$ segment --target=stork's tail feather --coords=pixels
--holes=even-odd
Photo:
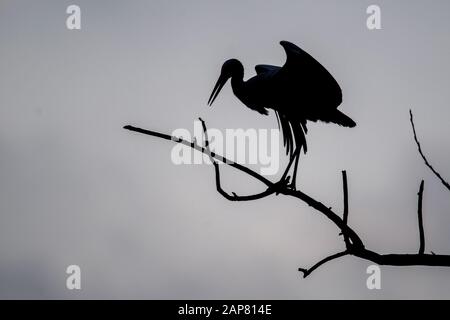
[[[283,138],[283,142],[285,149],[287,155],[291,155],[293,152],[293,145],[294,141],[293,140],[291,128],[288,121],[287,120],[283,114],[279,114],[279,113],[275,111],[276,116],[277,118],[278,126],[282,133]]]
[[[335,112],[328,118],[326,122],[332,122],[345,127],[349,127],[351,128],[356,126],[356,123],[349,117],[340,111],[339,110],[335,110]]]
[[[299,149],[299,153],[303,147],[303,151],[306,155],[307,150],[306,133],[307,133],[306,120],[305,122],[301,122],[298,124],[293,125],[291,122],[292,131],[294,136],[295,143],[295,147]]]
[[[286,150],[286,154],[290,156],[294,153],[297,148],[299,148],[299,152],[303,148],[304,153],[307,153],[306,134],[307,132],[306,121],[304,122],[293,123],[288,120],[284,114],[280,114],[277,112],[275,112],[277,119],[279,128],[282,132],[284,144]]]

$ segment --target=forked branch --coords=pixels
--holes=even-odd
[[[321,266],[326,263],[346,255],[352,255],[381,265],[404,266],[420,265],[425,266],[439,266],[450,267],[450,255],[446,255],[424,254],[425,244],[422,217],[422,205],[423,181],[421,185],[419,192],[418,217],[419,221],[420,245],[419,253],[413,254],[380,254],[366,249],[361,239],[358,235],[348,224],[348,188],[347,175],[345,171],[342,172],[343,182],[343,187],[344,209],[342,218],[329,207],[321,202],[316,200],[300,190],[295,190],[289,187],[287,181],[283,180],[276,182],[271,181],[254,171],[242,165],[228,159],[211,151],[210,149],[206,126],[204,121],[201,119],[205,139],[204,146],[199,145],[196,141],[191,142],[179,137],[175,137],[170,135],[126,125],[124,129],[176,142],[203,153],[209,157],[215,170],[215,178],[217,191],[228,200],[233,201],[248,201],[255,200],[270,196],[274,194],[281,194],[299,199],[326,217],[335,224],[344,238],[346,250],[327,257],[318,262],[308,269],[302,268],[297,269],[306,277]],[[230,166],[258,180],[266,186],[266,190],[262,192],[251,195],[239,196],[232,192],[231,195],[224,190],[221,185],[219,162]],[[419,148],[421,153],[420,145],[416,138]],[[425,158],[421,152],[422,157]]]

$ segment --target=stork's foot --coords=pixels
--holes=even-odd
[[[286,188],[292,190],[294,190],[295,192],[296,188],[296,179],[291,180],[293,181],[288,181],[287,185],[286,183]]]
[[[292,179],[292,182],[290,176],[288,176],[283,182],[283,186],[288,189],[296,191],[296,179]],[[281,184],[281,181],[280,182]]]
[[[290,181],[291,179],[290,175],[285,177],[283,177],[276,183],[276,187],[279,189],[284,188],[295,190],[296,190],[295,183],[295,181]],[[281,192],[277,191],[276,194],[277,195]]]
[[[287,186],[287,188],[292,190],[296,191],[296,183],[297,182],[294,181],[290,182]]]

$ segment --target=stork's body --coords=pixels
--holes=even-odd
[[[293,44],[286,41],[279,42],[286,51],[287,59],[285,64],[281,67],[266,65],[258,65],[254,68],[258,74],[244,82],[244,70],[242,64],[236,59],[229,60],[224,63],[220,77],[211,95],[209,102],[211,105],[226,82],[231,77],[231,85],[234,93],[239,100],[249,108],[267,116],[269,109],[273,109],[276,114],[279,126],[283,134],[284,144],[286,148],[286,152],[290,157],[290,162],[283,176],[284,179],[292,164],[295,163],[292,185],[295,189],[296,174],[299,156],[302,148],[306,154],[307,148],[305,135],[307,131],[306,120],[330,122],[349,127],[355,127],[355,122],[336,108],[342,103],[342,92],[337,82],[323,66],[307,53]]]

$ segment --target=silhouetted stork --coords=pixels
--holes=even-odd
[[[207,103],[212,104],[227,81],[230,77],[233,91],[237,98],[249,108],[267,116],[269,109],[273,109],[277,117],[279,127],[282,132],[286,153],[291,158],[283,176],[284,180],[293,162],[295,163],[291,187],[295,188],[295,184],[299,157],[302,148],[307,153],[306,137],[307,129],[306,124],[307,120],[316,121],[330,122],[347,127],[353,127],[357,124],[350,118],[336,109],[342,103],[342,92],[337,82],[323,66],[310,55],[292,43],[285,41],[280,41],[281,46],[285,49],[287,57],[285,64],[281,67],[269,65],[257,65],[255,68],[257,75],[244,82],[244,66],[236,59],[227,60],[222,67],[220,76]]]

